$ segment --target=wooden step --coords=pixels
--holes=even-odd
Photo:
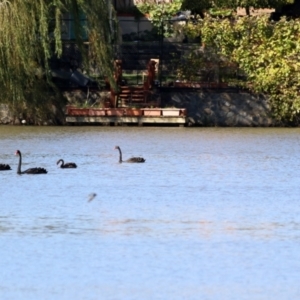
[[[132,98],[131,103],[145,103],[144,99],[133,99]]]
[[[144,88],[144,86],[142,85],[134,85],[136,86],[132,86],[131,89],[134,90],[143,90]]]
[[[143,94],[144,92],[144,90],[135,90],[137,91],[133,91],[132,94]]]
[[[134,93],[130,94],[133,96],[143,96],[144,94],[144,92],[140,93]]]
[[[144,93],[140,93],[142,94],[131,94],[131,97],[144,97]]]
[[[131,100],[134,101],[143,100],[144,102],[144,97],[131,97]]]
[[[129,98],[132,96],[129,94],[119,94],[119,97],[122,98]]]
[[[129,94],[132,92],[129,90],[121,90],[120,93],[125,94]]]

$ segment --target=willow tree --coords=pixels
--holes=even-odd
[[[105,75],[113,84],[113,52],[112,41],[114,29],[112,27],[112,9],[109,0],[0,0],[0,103],[7,103],[15,114],[22,112],[43,117],[43,113],[47,112],[53,104],[57,104],[59,93],[52,81],[49,60],[52,56],[61,57],[63,48],[62,35],[62,18],[64,13],[70,13],[74,20],[76,43],[82,55],[85,69],[88,73],[90,65],[97,66],[100,75]],[[86,18],[86,29],[82,24],[80,19],[83,13]],[[88,47],[85,46],[84,33],[88,34]]]

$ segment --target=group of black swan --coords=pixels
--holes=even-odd
[[[17,150],[15,154],[19,156],[19,161],[17,170],[17,174],[46,174],[48,173],[46,169],[41,167],[30,168],[24,171],[21,171],[22,159],[22,155],[20,150]],[[122,159],[122,152],[119,146],[115,146],[115,147],[119,152],[119,163],[127,162],[128,163],[144,163],[146,160],[142,157],[132,157],[124,161]],[[60,168],[77,168],[77,167],[76,163],[70,162],[65,164],[63,159],[59,159],[57,162],[57,166],[58,164]],[[11,167],[7,164],[0,164],[0,171],[4,171],[11,170]]]

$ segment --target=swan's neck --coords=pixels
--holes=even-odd
[[[118,148],[119,152],[119,163],[122,163],[122,153],[120,148]]]
[[[60,159],[58,162],[58,164],[61,163],[61,167],[64,166],[64,160]]]
[[[22,174],[21,170],[22,158],[21,153],[19,153],[19,162],[17,172],[17,174]]]

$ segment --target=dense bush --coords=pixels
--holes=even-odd
[[[201,35],[202,41],[206,47],[212,47],[221,55],[226,57],[230,61],[237,64],[247,75],[247,87],[257,93],[263,93],[269,95],[269,100],[275,117],[279,119],[287,119],[292,120],[298,116],[300,112],[300,35],[300,22],[298,19],[292,20],[287,20],[284,18],[277,22],[270,22],[268,16],[253,16],[236,18],[218,19],[207,17],[203,19],[199,19],[197,23],[189,23],[185,29],[186,34],[193,36]]]

